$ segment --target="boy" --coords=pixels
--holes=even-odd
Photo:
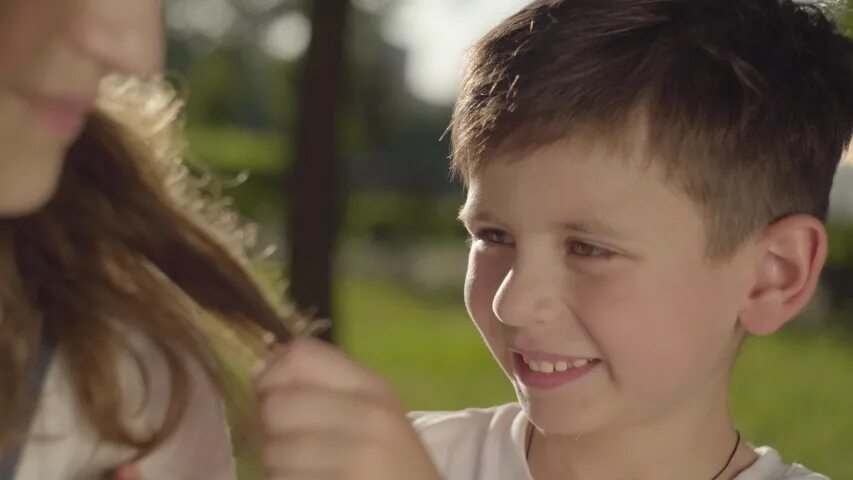
[[[399,404],[384,382],[330,350],[307,341],[292,346],[259,380],[267,429],[279,439],[269,442],[265,460],[270,471],[324,473],[324,478],[571,479],[823,479],[798,465],[787,465],[772,448],[752,448],[735,429],[728,406],[729,376],[743,336],[772,334],[792,318],[812,296],[828,250],[824,221],[834,171],[853,130],[853,46],[816,7],[780,0],[537,0],[495,28],[473,48],[453,122],[453,166],[469,190],[460,217],[473,237],[465,293],[469,313],[516,390],[520,403],[490,409],[413,415],[415,427],[430,453],[428,458],[401,417]]]

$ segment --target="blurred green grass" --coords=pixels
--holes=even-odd
[[[230,127],[195,127],[184,131],[189,148],[189,158],[206,164],[221,172],[232,173],[247,171],[260,175],[281,173],[291,162],[286,157],[291,148],[284,136],[273,133],[263,133]]]
[[[339,307],[338,336],[343,346],[358,360],[382,373],[396,385],[410,409],[435,410],[494,405],[514,400],[514,394],[469,321],[463,307],[432,303],[395,284],[346,278],[339,286],[338,303]],[[779,450],[787,461],[798,461],[837,480],[853,477],[853,415],[849,414],[853,401],[853,341],[832,331],[789,332],[771,337],[750,339],[745,343],[733,381],[733,406],[738,424],[746,439],[756,445],[768,444]],[[260,479],[253,456],[238,445],[242,480]]]

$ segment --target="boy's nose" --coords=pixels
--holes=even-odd
[[[568,309],[560,292],[560,281],[548,272],[532,268],[520,268],[516,265],[506,276],[494,298],[492,307],[495,315],[503,323],[517,327],[531,326],[537,324],[547,324],[562,320],[568,314]]]
[[[82,0],[77,2],[79,6],[74,15],[72,30],[73,39],[85,54],[98,62],[106,73],[117,73],[143,76],[161,71],[164,54],[164,35],[162,23],[162,9],[160,0]]]

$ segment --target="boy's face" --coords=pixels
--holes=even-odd
[[[656,167],[643,168],[642,148],[613,149],[575,139],[568,139],[523,155],[501,154],[471,179],[469,193],[461,218],[473,236],[465,292],[467,309],[497,360],[511,380],[532,422],[549,434],[582,434],[617,426],[635,425],[678,415],[695,415],[726,403],[728,375],[741,336],[737,326],[738,309],[748,300],[755,258],[748,244],[730,259],[712,262],[705,256],[706,234],[699,208],[680,191],[664,182]]]

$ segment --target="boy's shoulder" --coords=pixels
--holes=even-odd
[[[454,411],[412,411],[408,415],[417,431],[424,436],[444,438],[448,439],[473,435],[483,435],[497,431],[504,433],[509,433],[513,424],[519,416],[523,414],[521,407],[517,402],[489,408],[471,408]]]
[[[495,480],[514,480],[530,478],[523,452],[529,424],[521,407],[517,402],[491,408],[430,412],[410,412],[409,417],[436,464],[446,479]],[[755,448],[758,458],[755,463],[737,476],[735,480],[830,480],[826,476],[814,473],[798,463],[786,464],[779,453],[772,448],[765,446]]]
[[[509,479],[528,478],[523,449],[528,423],[520,405],[513,403],[491,408],[438,412],[411,412],[409,417],[444,477],[450,479],[463,478],[475,480],[484,479]]]
[[[473,425],[489,424],[494,420],[513,420],[522,413],[521,406],[517,403],[508,403],[500,406],[485,408],[468,408],[461,410],[439,411],[410,411],[408,415],[417,430],[435,428],[446,429],[463,424],[469,427]]]
[[[796,463],[786,464],[779,453],[771,447],[763,446],[754,449],[758,457],[755,463],[746,470],[737,476],[735,480],[829,480],[828,477],[812,472],[802,465]]]

